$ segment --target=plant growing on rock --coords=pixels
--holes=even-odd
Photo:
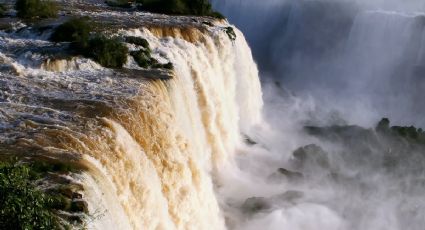
[[[55,201],[54,197],[40,190],[35,186],[33,181],[38,178],[32,169],[32,168],[26,165],[17,165],[9,163],[0,163],[0,226],[4,229],[59,229],[59,220],[54,214],[52,209]]]
[[[231,26],[227,27],[224,29],[230,40],[235,41],[237,37],[237,36],[233,28],[234,27],[229,27]]]
[[[85,47],[87,47],[91,31],[92,33],[92,27],[90,26],[90,22],[88,18],[73,18],[57,27],[49,39],[54,42],[71,42],[74,47],[78,49],[82,49]]]
[[[57,17],[58,9],[57,4],[54,2],[50,0],[17,0],[15,4],[15,8],[17,11],[17,16],[21,18],[27,19],[40,18],[48,18]]]
[[[117,39],[111,39],[106,37],[102,35],[98,35],[88,41],[88,45],[84,52],[85,56],[93,59],[100,64],[105,67],[114,68],[121,68],[125,64],[127,60],[128,48],[121,42]]]
[[[108,0],[104,2],[109,6],[113,7],[130,8],[132,7],[132,3],[135,1],[123,0]]]
[[[5,160],[0,161],[0,229],[71,229],[71,224],[77,227],[84,222],[82,213],[88,214],[87,203],[82,198],[81,192],[83,189],[82,185],[74,183],[65,177],[59,176],[73,172],[77,172],[76,168],[68,164],[36,161],[27,162],[16,159]],[[42,184],[49,184],[48,188],[42,189]]]
[[[149,42],[145,39],[140,37],[128,36],[129,37],[125,37],[125,42],[139,46],[141,46],[146,49],[149,50],[150,50]]]
[[[0,3],[0,17],[4,17],[7,10],[6,6],[5,5]]]
[[[224,19],[224,16],[219,13],[212,10],[212,6],[208,0],[136,0],[136,2],[141,4],[140,9],[157,13],[169,14],[182,15],[209,16]]]

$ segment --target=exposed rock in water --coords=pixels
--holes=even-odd
[[[260,212],[266,212],[272,210],[273,204],[279,206],[291,206],[295,203],[300,199],[304,197],[304,193],[300,191],[290,190],[281,194],[265,198],[266,197],[253,197],[246,199],[241,208],[244,213],[250,215]]]
[[[88,213],[88,206],[87,202],[83,200],[76,199],[72,201],[71,210],[71,211],[78,212]]]
[[[300,191],[290,190],[280,195],[276,196],[277,199],[281,201],[287,202],[291,202],[292,203],[296,201],[297,200],[302,199],[300,198],[304,197],[304,193]]]
[[[251,139],[252,138],[246,135],[243,135],[244,141],[246,144],[251,146],[254,145],[258,144],[258,143]]]
[[[282,179],[286,179],[291,182],[297,182],[303,179],[303,174],[298,172],[291,171],[284,168],[279,168],[276,172],[271,175],[270,175],[268,179],[274,182],[278,182],[282,180]]]
[[[271,208],[271,205],[267,199],[268,198],[260,197],[250,197],[252,198],[248,198],[244,203],[241,208],[244,213],[249,214],[254,214],[258,212],[266,210]]]
[[[327,154],[321,147],[314,144],[313,144],[302,147],[301,147],[294,151],[293,154],[294,159],[293,162],[295,167],[302,170],[303,169],[310,166],[314,166],[324,168],[328,168],[330,167],[329,160]]]

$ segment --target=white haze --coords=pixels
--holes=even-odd
[[[392,173],[383,167],[384,153],[368,140],[364,140],[360,146],[354,146],[350,149],[336,140],[323,140],[307,135],[303,130],[303,125],[360,125],[371,129],[383,117],[389,117],[395,124],[425,126],[424,114],[422,69],[425,44],[424,15],[425,3],[421,1],[359,1],[355,4],[351,1],[258,1],[216,0],[213,4],[244,32],[260,67],[264,98],[264,123],[252,128],[247,134],[257,145],[240,147],[236,160],[237,167],[222,170],[223,184],[218,190],[219,198],[229,229],[237,229],[346,230],[423,230],[425,212],[423,175],[424,169],[423,149],[395,154],[401,166]],[[278,182],[270,180],[270,176],[279,168],[291,169],[293,160],[292,151],[309,144],[317,144],[325,150],[330,163],[328,168],[312,165],[303,171],[304,178],[300,183],[284,179]],[[250,197],[264,198],[269,206],[255,214],[243,212],[244,201]],[[293,199],[282,198],[282,194],[289,191],[297,191],[303,194]],[[381,145],[391,150],[390,143],[378,138]],[[331,178],[337,174],[341,179]],[[343,2],[342,6],[333,4]],[[340,20],[348,20],[345,24]]]

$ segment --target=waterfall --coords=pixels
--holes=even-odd
[[[268,77],[301,96],[316,98],[318,104],[336,111],[346,118],[347,122],[368,125],[383,116],[391,117],[396,122],[423,125],[425,122],[424,118],[417,118],[415,114],[422,113],[424,105],[420,99],[423,95],[423,52],[424,15],[419,11],[422,3],[417,2],[417,7],[413,7],[416,2],[379,4],[378,2],[318,0],[308,1],[282,1],[278,4],[272,0],[266,1],[258,6],[244,1],[214,1],[214,6],[229,16],[229,20],[241,28],[253,48],[254,57],[259,60],[260,72],[264,73],[263,79]],[[352,109],[347,109],[345,104],[350,104]],[[251,23],[252,18],[258,19],[255,23]],[[261,29],[267,25],[267,30]]]
[[[142,76],[123,76],[116,72],[98,66],[85,68],[86,59],[79,58],[68,61],[49,61],[42,64],[26,64],[34,55],[28,53],[8,62],[12,66],[19,66],[20,74],[2,73],[0,114],[8,114],[0,117],[2,122],[0,128],[6,131],[1,135],[1,145],[13,143],[13,149],[34,149],[34,157],[45,157],[64,162],[71,162],[84,170],[82,174],[76,176],[84,185],[84,198],[87,202],[92,220],[88,222],[88,228],[94,229],[225,229],[225,223],[213,187],[219,185],[220,168],[231,163],[237,148],[242,142],[241,132],[248,132],[251,126],[261,121],[262,97],[257,68],[243,34],[235,29],[238,38],[233,42],[224,31],[228,24],[220,23],[209,29],[160,26],[118,31],[117,35],[127,35],[143,37],[149,41],[153,54],[158,60],[167,59],[174,64],[173,78],[167,81],[148,80]],[[9,38],[2,38],[3,47],[13,47],[17,42]],[[22,134],[15,142],[11,130]],[[31,39],[19,40],[20,45],[32,43]]]

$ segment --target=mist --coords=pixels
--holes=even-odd
[[[318,229],[359,230],[387,230],[422,229],[425,223],[424,182],[425,149],[423,143],[401,135],[393,125],[425,127],[424,89],[425,59],[425,3],[420,1],[260,1],[218,1],[213,1],[215,8],[224,13],[246,36],[259,67],[264,95],[264,122],[245,133],[247,140],[240,148],[234,163],[237,167],[224,168],[218,192],[229,229],[269,229],[314,230]],[[382,117],[388,117],[391,123],[384,131],[377,126]],[[416,131],[421,137],[423,130]]]
[[[215,6],[220,10],[237,26],[244,32],[250,44],[262,74],[262,79],[272,78],[287,90],[303,97],[313,96],[321,106],[333,108],[343,114],[348,122],[370,126],[382,117],[387,117],[399,124],[425,125],[424,117],[416,115],[424,112],[422,100],[423,78],[423,58],[425,43],[424,31],[425,19],[423,13],[424,3],[419,1],[310,1],[270,1],[260,2],[252,1],[216,1]]]

